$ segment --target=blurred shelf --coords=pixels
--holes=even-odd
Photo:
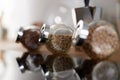
[[[0,50],[6,51],[9,50],[14,50],[12,51],[16,50],[15,51],[25,52],[28,50],[26,49],[19,43],[15,43],[15,41],[4,40],[0,40]],[[80,57],[78,56],[82,57],[89,58],[86,54],[78,52],[77,50],[76,52],[72,46],[69,52],[69,55],[74,56]],[[109,59],[109,60],[117,62],[120,62],[120,49],[114,53]],[[41,46],[40,48],[41,54],[45,54],[49,55],[53,54],[51,52],[47,50],[45,46]]]
[[[15,41],[5,40],[0,40],[0,50],[16,50],[21,51],[25,51],[27,50],[23,47],[21,46],[23,45],[15,43]]]

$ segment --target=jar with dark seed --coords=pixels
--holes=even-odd
[[[21,42],[24,47],[31,51],[36,50],[38,50],[40,47],[39,39],[40,35],[40,29],[34,26],[31,26],[29,27],[27,29],[25,28],[26,29],[23,28],[22,27],[18,33],[18,36],[16,42]]]
[[[54,24],[56,25],[52,25],[50,28],[50,33],[48,37],[48,39],[46,43],[46,45],[47,49],[53,53],[53,54],[57,54],[66,53],[68,52],[71,46],[72,40],[72,29],[69,27],[63,24]]]
[[[89,34],[83,45],[84,50],[85,50],[88,55],[89,56],[93,59],[105,59],[114,53],[119,47],[119,39],[116,31],[115,30],[113,25],[107,22],[103,21],[95,21],[89,24],[90,27],[89,30]]]

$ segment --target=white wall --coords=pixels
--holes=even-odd
[[[33,22],[42,20],[49,24],[53,24],[54,22],[54,18],[57,16],[61,17],[62,21],[63,22],[68,25],[73,26],[71,15],[71,9],[75,7],[80,7],[84,6],[83,1],[84,0],[0,0],[1,1],[0,4],[2,4],[2,7],[4,12],[3,23],[4,27],[5,27],[9,30],[8,37],[10,39],[15,39],[17,34],[16,34],[19,27],[22,26],[26,26],[32,24]],[[103,8],[103,19],[105,19],[111,21],[115,21],[116,9],[116,0],[90,0],[90,5],[97,6],[99,6]],[[63,8],[62,12],[60,11],[61,7]],[[58,20],[59,22],[59,17]]]
[[[0,0],[3,2],[0,4],[3,4],[3,10],[4,14],[3,19],[3,26],[9,30],[8,34],[8,38],[11,39],[15,39],[17,31],[20,26],[25,26],[30,25],[36,21],[39,21],[44,19],[44,13],[47,1],[46,3],[46,0]]]

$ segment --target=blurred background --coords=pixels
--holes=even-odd
[[[7,38],[9,39],[13,39],[13,41],[16,37],[17,30],[18,30],[20,26],[27,26],[32,24],[36,22],[40,22],[41,21],[49,24],[53,24],[57,19],[58,21],[61,20],[66,24],[72,27],[73,27],[72,15],[71,14],[71,9],[77,7],[83,7],[84,5],[84,4],[83,0],[59,0],[61,1],[53,0],[20,0],[0,0],[0,14],[2,18],[2,24],[3,28],[7,29]],[[116,20],[119,16],[119,2],[116,0],[106,0],[106,4],[104,1],[105,0],[90,0],[90,6],[95,6],[102,7],[103,11],[102,16],[103,19],[108,20],[115,24],[116,24]]]
[[[39,75],[43,75],[39,72],[35,73],[29,73],[22,74],[19,70],[15,58],[22,55],[23,51],[27,51],[19,44],[16,44],[15,42],[17,35],[17,33],[19,29],[21,26],[25,27],[33,24],[41,22],[46,23],[50,25],[53,25],[51,24],[62,22],[68,25],[72,28],[74,27],[72,19],[72,9],[78,7],[83,7],[84,5],[84,4],[83,0],[0,0],[0,52],[1,56],[0,70],[3,70],[0,75],[0,79],[3,80],[44,80],[44,78]],[[102,19],[106,20],[114,24],[115,26],[115,28],[119,35],[120,31],[120,1],[116,0],[90,0],[90,6],[97,6],[102,8],[103,9],[102,14]]]

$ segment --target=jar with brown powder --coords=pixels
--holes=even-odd
[[[100,20],[98,21],[94,21],[90,23],[85,25],[85,22],[80,23],[80,29],[78,28],[75,32],[73,36],[73,43],[81,49],[82,49],[82,53],[84,50],[84,54],[85,53],[93,59],[98,60],[105,59],[107,58],[116,51],[119,47],[119,40],[118,35],[115,29],[114,30],[114,26],[108,22]],[[83,29],[86,28],[85,30]]]
[[[88,34],[87,38],[84,43],[83,46],[84,49],[88,55],[89,56],[93,59],[105,59],[107,58],[116,51],[119,47],[119,40],[118,35],[116,31],[117,30],[115,30],[113,25],[105,21],[93,21],[95,22],[91,22],[89,25],[89,36]]]

